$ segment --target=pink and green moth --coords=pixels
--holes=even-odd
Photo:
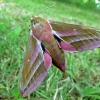
[[[75,52],[89,50],[100,47],[100,30],[91,27],[87,27],[79,25],[70,24],[62,22],[47,20],[45,18],[39,17],[33,17],[31,20],[30,32],[29,37],[28,45],[27,46],[23,64],[22,68],[20,72],[19,87],[21,95],[24,97],[28,96],[28,94],[30,94],[39,87],[41,83],[47,75],[48,71],[52,64],[63,72],[65,72],[66,68],[65,61],[65,56],[64,51],[73,52]]]

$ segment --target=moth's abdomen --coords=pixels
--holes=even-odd
[[[49,51],[51,56],[52,56],[52,63],[58,68],[62,71],[64,72],[65,70],[65,58],[64,51],[59,47],[57,42],[54,38],[54,36],[51,40],[51,41],[44,42],[45,48]],[[48,42],[48,43],[47,44],[47,42]]]

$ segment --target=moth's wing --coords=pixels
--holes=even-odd
[[[49,58],[51,57],[46,53],[43,53],[43,51],[41,47],[41,45],[37,39],[33,37],[31,33],[30,33],[28,45],[26,50],[26,54],[25,56],[23,65],[20,73],[19,86],[20,91],[22,96],[25,97],[29,94],[33,92],[41,83],[44,79],[46,77],[47,73],[48,70],[51,65],[52,64],[49,62],[51,60],[50,58],[49,61],[48,61],[49,63],[49,65],[45,64],[46,60],[45,59],[49,56]]]
[[[52,26],[52,30],[56,31],[55,32],[55,34],[56,34],[61,37],[61,38],[72,46],[74,46],[74,49],[76,49],[76,51],[81,51],[88,50],[100,47],[100,30],[90,27],[86,27],[84,26],[71,24],[60,22],[53,21],[49,21],[50,25]]]

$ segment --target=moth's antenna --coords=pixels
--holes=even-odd
[[[26,21],[32,18],[28,18],[22,21],[10,30],[11,32],[13,30],[21,24],[25,22],[23,21]],[[56,5],[56,3],[50,6],[45,8],[38,13],[37,16],[42,12],[43,12],[48,9]]]
[[[30,20],[30,18],[28,18],[22,21],[19,22],[21,23],[19,23],[14,27],[10,30],[12,31],[13,30],[21,24],[25,22],[24,21]]]
[[[56,5],[56,3],[50,6],[45,8],[38,13],[37,16],[42,12],[43,12],[48,9]]]

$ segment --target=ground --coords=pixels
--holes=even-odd
[[[29,0],[28,1],[22,0],[6,0],[4,1],[0,1],[0,20],[1,18],[0,27],[0,89],[0,100],[26,100],[21,97],[19,93],[18,87],[19,71],[22,65],[25,51],[28,39],[30,23],[30,18],[37,15],[45,18],[48,20],[52,20],[70,23],[82,25],[87,26],[91,26],[95,28],[100,28],[100,12],[95,10],[78,7],[78,6],[66,3],[61,2],[57,2],[55,7],[48,9],[43,12],[39,13],[40,11],[48,6],[49,6],[53,5],[56,1],[49,1],[33,0],[35,1]],[[46,78],[41,85],[31,96],[31,100],[86,100],[90,99],[91,100],[95,100],[100,99],[100,49],[94,49],[94,50],[82,52],[74,53],[70,53],[66,52],[66,63],[67,67],[66,70],[66,74],[63,73],[52,65],[52,66],[48,72],[48,74]],[[17,24],[22,23],[19,25]]]

